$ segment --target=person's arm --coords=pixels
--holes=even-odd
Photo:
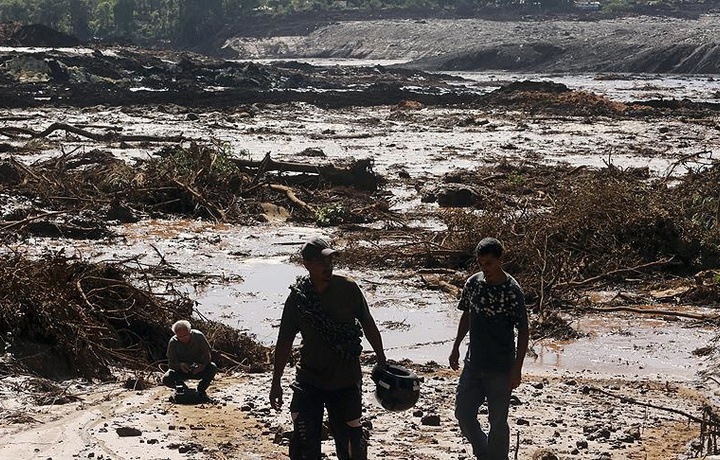
[[[290,357],[292,350],[293,340],[278,338],[274,354],[273,375],[269,397],[272,409],[278,410],[282,407],[283,401],[283,392],[281,382],[282,375]]]
[[[468,310],[464,310],[461,317],[458,325],[456,337],[452,349],[449,359],[450,367],[454,370],[459,370],[459,348],[468,332],[470,327],[469,312]]]
[[[386,358],[381,335],[372,316],[368,315],[361,323],[364,333],[368,341],[376,355],[378,367],[386,367]]]
[[[273,369],[273,375],[269,397],[272,409],[278,410],[282,407],[283,401],[283,392],[281,384],[281,379],[285,368],[291,356],[293,343],[298,332],[299,332],[298,319],[297,297],[293,290],[287,297],[284,305],[279,327],[278,336],[274,352]]]
[[[177,371],[183,371],[181,364],[178,360],[177,356],[176,343],[171,339],[168,344],[167,350],[168,366],[171,369]]]
[[[513,389],[518,387],[522,380],[522,368],[525,356],[528,348],[529,338],[529,328],[526,322],[518,326],[518,330],[517,349],[515,362],[512,369],[510,381],[510,387]]]
[[[204,371],[211,361],[212,357],[211,348],[206,338],[203,333],[198,333],[197,337],[200,341],[200,347],[197,360],[193,363],[194,367],[192,370],[192,374],[198,374]]]

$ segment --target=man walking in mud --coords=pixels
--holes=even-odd
[[[449,359],[450,367],[455,370],[459,369],[459,348],[466,335],[470,331],[470,340],[456,394],[455,414],[462,432],[471,444],[475,458],[485,460],[507,460],[509,452],[509,427],[507,422],[511,391],[521,383],[521,370],[528,345],[529,331],[523,291],[515,279],[502,269],[503,244],[495,238],[483,238],[474,250],[480,270],[466,281],[458,307],[463,312],[458,326],[457,335]],[[478,419],[478,408],[487,401],[489,430],[486,435]],[[515,344],[515,328],[518,332],[517,350]]]
[[[198,330],[192,329],[189,321],[181,320],[172,324],[173,337],[168,341],[167,354],[169,370],[164,374],[162,381],[164,385],[173,388],[180,386],[185,387],[185,380],[191,379],[200,380],[197,386],[198,397],[201,402],[206,402],[210,400],[206,392],[217,371],[217,367],[211,360],[211,349],[204,334]]]
[[[361,290],[353,279],[333,273],[333,259],[335,252],[326,239],[314,237],[306,241],[301,250],[302,260],[309,274],[298,278],[285,302],[275,351],[273,378],[270,393],[271,406],[278,411],[283,404],[282,375],[291,353],[293,342],[299,331],[302,339],[290,406],[294,430],[289,446],[290,460],[317,460],[321,458],[321,436],[324,408],[327,412],[339,460],[365,460],[368,455],[361,425],[362,401],[361,384],[362,378],[359,357],[362,350],[361,337],[364,332],[377,357],[378,365],[385,366],[385,356],[381,337]]]

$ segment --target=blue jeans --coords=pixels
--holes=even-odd
[[[510,372],[484,371],[475,369],[465,364],[458,384],[456,396],[455,413],[462,433],[468,440],[472,446],[474,455],[479,459],[496,460],[507,460],[509,452],[509,431],[508,418],[511,390],[509,386]],[[484,432],[478,420],[478,408],[487,401],[489,429],[488,434]]]

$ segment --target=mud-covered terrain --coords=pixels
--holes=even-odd
[[[424,378],[421,400],[414,410],[391,414],[372,404],[371,353],[365,354],[365,429],[373,458],[461,460],[471,457],[452,417],[453,390],[458,376],[445,363],[458,318],[454,303],[465,278],[474,271],[471,252],[479,235],[498,234],[510,248],[507,268],[525,287],[534,330],[524,378],[511,411],[512,453],[517,459],[685,459],[718,454],[717,310],[720,303],[720,124],[713,77],[702,76],[703,101],[668,96],[626,101],[551,81],[479,84],[472,80],[398,67],[314,66],[294,61],[266,64],[123,46],[74,46],[44,29],[7,31],[9,47],[0,49],[0,231],[4,252],[0,265],[0,452],[1,458],[201,458],[284,459],[291,428],[288,411],[273,413],[267,399],[271,350],[286,288],[300,272],[296,251],[307,234],[326,233],[344,250],[337,269],[356,277],[367,294],[391,360],[405,363]],[[210,391],[214,404],[182,407],[168,403],[169,390],[158,386],[169,322],[188,315],[207,333],[222,371]],[[438,26],[434,47],[454,50],[439,30],[491,29],[481,21],[386,20],[375,23],[339,23],[309,28],[292,42],[344,30],[344,36],[385,37]],[[551,26],[579,35],[602,26],[624,44],[627,38],[606,27],[682,23],[690,20],[637,18],[607,22],[519,22],[511,26],[555,37]],[[405,60],[431,56],[417,40],[374,41],[359,55],[349,45],[347,56]],[[300,51],[261,51],[264,58],[300,56]],[[671,85],[657,85],[652,92],[674,95]],[[329,57],[317,48],[302,46],[310,55]],[[496,22],[495,37],[512,37]],[[332,459],[332,441],[326,440],[323,451]],[[678,24],[676,39],[692,29]],[[706,26],[708,44],[717,30]],[[294,371],[285,372],[286,389]]]
[[[278,33],[270,36],[257,36],[255,28],[236,27],[223,34],[211,47],[227,56],[245,59],[266,58],[345,58],[404,61],[403,66],[428,70],[505,70],[527,72],[593,73],[597,72],[714,74],[720,72],[720,16],[712,13],[693,18],[655,17],[645,16],[594,20],[590,17],[540,18],[527,17],[520,20],[463,18],[443,19],[410,18],[406,19],[340,20],[320,25],[308,24],[303,28],[297,24],[288,30],[276,25]]]

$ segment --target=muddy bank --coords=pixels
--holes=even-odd
[[[227,350],[215,335],[212,345],[229,359],[212,390],[218,405],[170,407],[156,364],[169,331],[152,333],[154,351],[136,367],[116,369],[123,361],[102,360],[118,381],[109,388],[76,381],[54,382],[22,375],[12,359],[36,356],[16,353],[26,342],[59,340],[45,333],[55,310],[82,316],[89,301],[102,314],[124,299],[128,316],[148,312],[127,290],[146,300],[152,291],[168,302],[176,289],[196,299],[191,314],[216,320],[272,343],[287,286],[302,269],[295,258],[302,238],[311,233],[330,234],[348,257],[337,267],[360,279],[388,345],[388,357],[411,365],[427,379],[416,410],[397,415],[368,407],[365,426],[375,457],[456,460],[469,458],[469,451],[454,422],[451,403],[457,376],[445,367],[446,348],[456,328],[455,295],[473,269],[471,251],[478,233],[502,234],[512,249],[507,266],[526,288],[535,330],[525,380],[512,411],[513,449],[526,460],[545,447],[561,457],[581,460],[688,458],[716,437],[714,413],[704,411],[717,397],[714,332],[720,298],[718,271],[718,137],[716,105],[676,100],[627,103],[550,82],[523,82],[488,91],[457,90],[458,80],[414,71],[308,66],[292,62],[276,66],[226,62],[184,54],[157,54],[120,48],[72,52],[7,53],[4,58],[5,89],[28,84],[12,101],[20,108],[1,108],[0,235],[7,251],[35,270],[6,267],[7,283],[35,287],[49,254],[64,253],[99,262],[115,261],[141,268],[130,278],[69,276],[64,264],[54,286],[39,290],[25,289],[27,309],[10,288],[0,311],[0,325],[16,338],[1,357],[2,433],[13,441],[0,447],[3,456],[153,458],[284,458],[290,427],[287,412],[271,413],[267,400],[269,373],[247,373],[248,364],[267,364],[268,353],[240,354],[254,346],[232,342]],[[149,337],[120,317],[117,324],[92,323],[120,344],[111,354],[139,351],[136,335],[147,345]],[[332,172],[356,157],[371,175],[373,187],[335,182]],[[222,85],[254,94],[269,104],[222,98]],[[162,304],[152,332],[191,310],[174,311]],[[455,93],[467,95],[465,103],[433,103],[430,98]],[[140,372],[149,389],[122,385]],[[568,369],[574,344],[585,348]],[[299,103],[291,95],[302,94],[321,103]],[[23,307],[40,320],[14,316]],[[68,86],[74,93],[70,99],[57,98]],[[365,402],[373,403],[367,384]]]
[[[339,21],[312,27],[303,32],[299,30],[279,30],[277,35],[264,37],[233,35],[229,32],[222,43],[217,44],[217,53],[244,59],[271,58],[287,59],[298,58],[346,58],[408,61],[402,66],[428,70],[509,70],[527,72],[587,73],[591,72],[715,74],[720,72],[720,15],[706,14],[694,19],[662,17],[635,17],[591,20],[547,18],[515,20],[451,19],[387,19]]]

